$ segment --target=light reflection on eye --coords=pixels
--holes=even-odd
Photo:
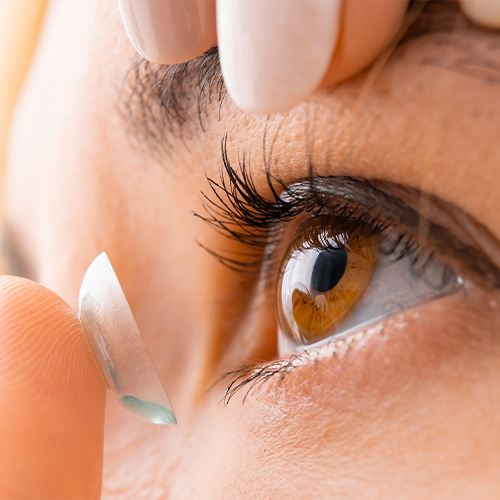
[[[388,316],[450,293],[461,287],[462,279],[434,256],[423,256],[424,251],[414,245],[410,246],[400,235],[391,234],[389,230],[377,231],[359,222],[336,216],[319,216],[308,220],[302,226],[287,250],[281,265],[278,287],[278,305],[280,354],[328,340]]]

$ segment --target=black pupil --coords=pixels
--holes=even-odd
[[[345,271],[347,260],[347,256],[346,251],[342,248],[327,247],[321,252],[317,258],[312,271],[311,282],[311,287],[318,292],[326,292],[332,289],[341,279]]]

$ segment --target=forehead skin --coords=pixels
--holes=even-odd
[[[218,119],[218,105],[210,110],[208,131],[189,130],[184,140],[165,142],[160,163],[128,139],[119,111],[118,92],[135,54],[122,28],[115,2],[52,2],[50,8],[39,51],[19,107],[13,130],[7,185],[7,213],[39,280],[76,307],[79,284],[90,261],[104,249],[110,256],[181,422],[177,429],[152,427],[126,415],[110,399],[107,423],[103,494],[105,498],[264,498],[309,496],[313,498],[429,498],[439,492],[439,498],[493,498],[500,445],[498,418],[500,414],[497,319],[487,305],[495,298],[480,291],[467,297],[445,299],[425,306],[425,314],[408,313],[408,322],[387,323],[384,336],[365,331],[344,357],[327,356],[295,369],[280,385],[274,381],[255,393],[241,406],[242,393],[226,408],[218,404],[224,388],[206,389],[220,374],[254,359],[268,359],[276,354],[276,328],[273,298],[257,306],[253,291],[195,244],[196,240],[216,249],[229,244],[191,214],[201,211],[200,189],[206,189],[205,172],[215,178],[220,168],[220,140],[228,132],[230,158],[236,163],[239,152],[247,151],[257,184],[262,182],[264,127],[274,143],[275,170],[287,182],[307,174],[308,159],[312,157],[316,173],[352,175],[388,180],[423,189],[461,207],[500,237],[499,159],[500,79],[464,63],[464,50],[472,48],[499,63],[499,35],[474,29],[458,19],[455,34],[432,34],[405,43],[373,82],[363,74],[330,91],[321,91],[287,115],[270,118],[242,114],[227,102]]]

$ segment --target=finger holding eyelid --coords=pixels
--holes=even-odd
[[[340,24],[341,0],[302,0],[298,1],[282,0],[217,0],[217,30],[221,68],[227,88],[232,98],[239,107],[247,111],[268,113],[286,109],[308,96],[320,83],[325,73],[338,37]]]
[[[218,43],[222,72],[229,92],[236,104],[244,110],[267,113],[286,110],[309,96],[315,89],[331,85],[351,76],[371,63],[392,38],[401,24],[408,0],[329,0],[303,0],[291,2],[287,0],[218,0],[216,9],[215,0],[192,0],[187,2],[175,0],[118,0],[119,9],[128,35],[135,49],[146,59],[161,64],[175,64],[193,59]],[[217,31],[215,21],[217,9]]]
[[[466,16],[474,23],[484,27],[500,29],[500,2],[497,0],[458,0],[461,7]]]
[[[146,59],[161,64],[173,64],[187,61],[198,56],[210,48],[216,45],[215,12],[215,0],[192,0],[188,1],[168,0],[117,0],[124,25],[130,40],[137,51]]]
[[[315,0],[268,2],[264,0],[217,0],[217,25],[221,68],[228,91],[238,106],[247,111],[266,113],[284,111],[309,96],[315,89],[333,84],[351,76],[371,63],[392,38],[400,26],[408,4],[408,0],[333,0],[328,2]]]
[[[391,41],[401,27],[409,1],[405,0],[345,0],[343,7],[342,20],[339,38],[327,71],[321,83],[320,88],[328,87],[354,75],[372,63],[381,52]]]

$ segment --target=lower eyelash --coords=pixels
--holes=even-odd
[[[242,389],[246,390],[242,400],[243,405],[251,393],[262,385],[272,380],[276,380],[278,388],[287,376],[297,367],[306,363],[315,363],[325,356],[336,359],[340,363],[345,363],[349,356],[349,352],[354,343],[364,338],[367,333],[362,331],[360,335],[347,337],[333,338],[323,345],[321,354],[315,350],[304,350],[291,354],[284,358],[268,361],[262,361],[245,365],[237,369],[227,372],[210,386],[209,391],[224,381],[230,381],[226,387],[225,392],[219,403],[227,406],[233,397]],[[376,328],[377,332],[383,336],[385,328],[381,322]],[[374,331],[373,326],[369,333]],[[339,359],[339,351],[341,351],[341,355]]]
[[[234,395],[242,389],[246,387],[247,391],[241,403],[245,402],[251,391],[272,378],[279,377],[280,383],[284,378],[293,368],[297,360],[308,353],[301,353],[292,355],[285,359],[259,363],[249,364],[232,371],[228,372],[212,384],[211,388],[230,378],[230,383],[226,386],[225,394],[219,402],[227,406]]]

